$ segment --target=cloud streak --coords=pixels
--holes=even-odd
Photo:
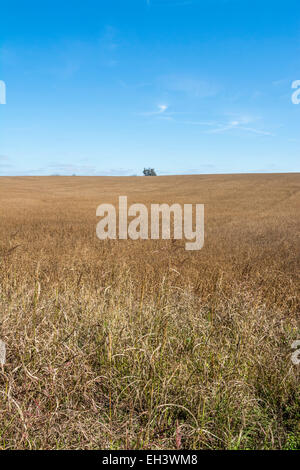
[[[168,108],[168,105],[164,104],[160,104],[158,105],[157,106],[157,110],[153,111],[147,112],[138,113],[142,116],[156,116],[160,115],[165,114]]]
[[[203,133],[210,134],[221,134],[226,132],[231,131],[237,130],[262,136],[276,136],[272,132],[254,127],[248,125],[258,119],[247,116],[243,116],[225,123],[220,121],[212,120],[193,120],[189,119],[183,120],[174,118],[174,115],[183,114],[187,113],[173,112],[168,111],[169,106],[161,104],[156,111],[148,112],[139,114],[143,116],[154,117],[161,120],[171,121],[171,122],[179,124],[203,127],[208,127],[211,129],[202,130]]]
[[[207,130],[206,133],[211,134],[218,134],[233,130],[239,130],[250,133],[253,133],[257,135],[266,136],[274,136],[274,134],[268,131],[259,129],[245,125],[246,124],[250,121],[251,122],[252,121],[247,119],[249,118],[243,118],[239,120],[233,120],[226,124],[225,125],[221,123],[216,127],[213,129]]]

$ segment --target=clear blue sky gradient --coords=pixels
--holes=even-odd
[[[171,174],[300,171],[300,106],[292,103],[292,82],[300,79],[300,1],[238,0],[63,0],[39,0],[17,1],[1,2],[0,57],[0,79],[7,83],[7,104],[0,106],[0,175],[76,174],[81,175],[125,175],[140,174],[145,166],[153,167],[161,174]]]

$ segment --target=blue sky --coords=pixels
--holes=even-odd
[[[0,105],[0,175],[40,175],[54,174],[125,175],[140,174],[145,166],[153,167],[161,174],[170,174],[299,171],[300,125],[300,106],[292,103],[292,82],[300,79],[300,10],[298,1],[240,0],[73,0],[11,1],[1,4],[0,54],[0,80],[5,81],[7,89],[6,105]]]

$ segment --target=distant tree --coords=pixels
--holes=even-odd
[[[143,173],[146,176],[157,176],[156,172],[155,172],[154,168],[144,168]]]

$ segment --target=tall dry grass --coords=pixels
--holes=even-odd
[[[291,362],[291,343],[299,338],[299,200],[300,174],[278,175],[255,175],[136,178],[84,178],[78,177],[20,178],[0,178],[0,338],[7,344],[7,362],[0,372],[0,449],[291,449],[300,448],[299,407],[299,367]],[[184,241],[98,241],[95,233],[97,204],[117,201],[118,195],[128,195],[129,202],[204,203],[206,211],[205,246],[199,253],[184,251]]]

